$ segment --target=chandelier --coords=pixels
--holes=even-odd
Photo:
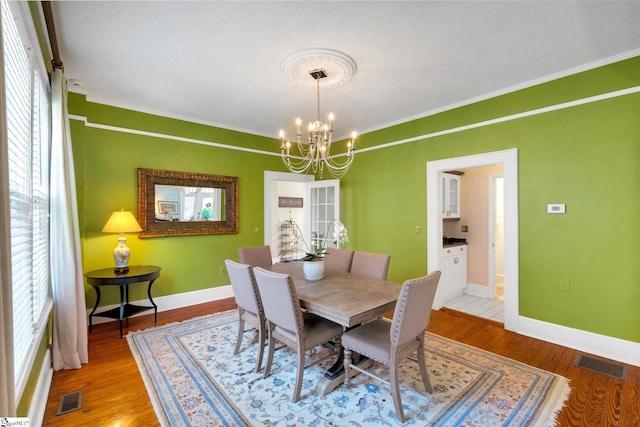
[[[330,155],[333,133],[332,124],[335,116],[331,112],[326,123],[320,120],[320,81],[327,77],[327,72],[321,68],[310,71],[309,75],[316,81],[317,99],[317,116],[315,121],[310,121],[308,125],[308,137],[304,138],[301,130],[302,120],[298,117],[295,122],[296,126],[296,139],[298,155],[291,155],[292,142],[286,139],[284,131],[280,129],[280,150],[283,161],[289,170],[294,173],[305,173],[310,170],[315,174],[316,172],[322,178],[325,167],[333,176],[340,178],[344,176],[353,162],[356,132],[352,132],[351,137],[346,141],[346,153]],[[339,161],[335,157],[346,157],[345,161]]]

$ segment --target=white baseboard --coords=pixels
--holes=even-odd
[[[45,412],[52,380],[53,372],[51,356],[51,351],[47,351],[44,358],[34,393],[29,410],[28,417],[31,425],[43,425]]]
[[[200,304],[226,298],[233,297],[233,293],[231,285],[208,288],[207,289],[153,298],[154,301],[158,307],[158,312],[161,312],[193,305]],[[117,321],[113,319],[94,316],[93,321],[94,325],[108,322]],[[140,305],[151,305],[148,299],[136,301],[131,301],[131,304]],[[119,304],[98,307],[97,312],[119,307]],[[132,317],[149,314],[152,311],[146,311],[133,316]],[[87,321],[90,313],[92,309],[87,309]]]
[[[518,323],[518,329],[517,333],[535,338],[595,355],[628,364],[640,367],[640,343],[633,342],[580,330],[558,325],[520,316]]]
[[[485,298],[491,298],[489,294],[489,287],[485,285],[480,285],[472,283],[468,283],[464,293],[468,295],[480,297]]]

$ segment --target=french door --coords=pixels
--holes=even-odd
[[[340,180],[330,180],[316,181],[305,183],[306,190],[305,205],[305,224],[303,232],[305,240],[310,243],[311,249],[314,250],[320,247],[337,247],[338,244],[333,237],[333,221],[340,219]]]

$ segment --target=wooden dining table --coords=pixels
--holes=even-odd
[[[394,309],[402,285],[394,282],[326,269],[322,279],[315,281],[305,279],[301,261],[275,263],[269,270],[276,272],[289,275],[294,283],[301,307],[307,311],[337,323],[347,328],[351,328],[379,317],[389,311]],[[342,369],[342,355],[340,355],[336,365],[329,370],[331,374],[324,376],[316,386],[316,391],[323,396],[344,382],[344,372],[336,375],[337,365]],[[368,361],[363,361],[359,366],[365,368]]]

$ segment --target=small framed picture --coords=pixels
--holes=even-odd
[[[293,197],[279,197],[278,200],[278,207],[293,208],[302,208],[303,206],[303,198]]]
[[[178,202],[164,201],[157,201],[158,207],[158,213],[161,214],[166,215],[170,215],[174,217],[178,216]]]

